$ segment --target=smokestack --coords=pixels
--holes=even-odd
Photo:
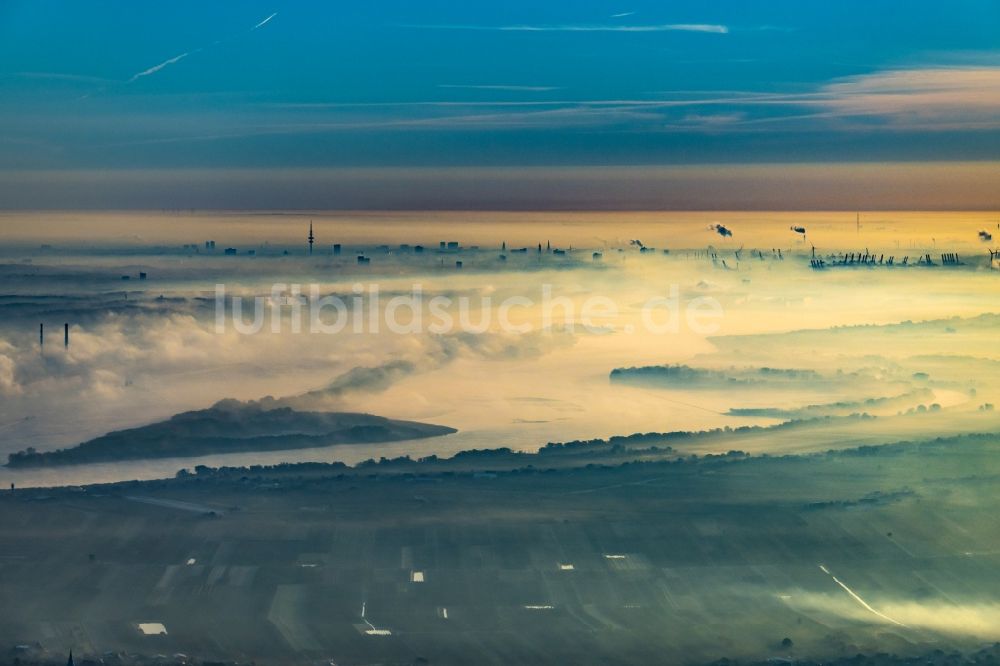
[[[40,323],[39,334],[39,340],[40,346],[44,346],[44,323]]]
[[[68,348],[69,342],[69,324],[65,322],[64,327],[64,346]]]

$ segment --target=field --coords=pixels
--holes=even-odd
[[[1000,503],[996,482],[1000,438],[972,436],[796,457],[685,457],[675,453],[642,463],[580,466],[547,471],[531,462],[514,471],[494,473],[468,466],[422,474],[419,464],[402,473],[391,463],[357,469],[311,466],[219,471],[205,470],[173,480],[89,487],[6,491],[0,504],[0,640],[9,645],[37,640],[48,654],[98,655],[108,651],[278,663],[601,663],[704,663],[721,658],[832,657],[872,651],[914,655],[934,648],[973,649],[988,639],[999,621]],[[167,635],[142,635],[138,623],[163,623]]]

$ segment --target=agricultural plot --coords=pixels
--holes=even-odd
[[[3,544],[0,563],[0,640],[10,644],[36,639],[49,649],[93,653],[116,648],[139,654],[176,653],[231,659],[252,656],[275,663],[411,663],[421,657],[433,663],[540,661],[554,663],[623,663],[636,660],[702,663],[721,658],[832,657],[873,650],[915,654],[935,646],[970,649],[996,636],[1000,592],[1000,499],[996,484],[1000,439],[982,436],[794,457],[708,458],[498,474],[494,477],[441,473],[434,483],[415,484],[412,474],[275,475],[243,480],[220,474],[120,486],[5,493],[0,508]],[[214,517],[177,508],[209,501],[229,509]],[[129,501],[138,492],[165,502]]]

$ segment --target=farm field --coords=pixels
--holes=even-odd
[[[997,489],[999,439],[992,435],[793,457],[713,457],[543,471],[528,465],[514,472],[398,472],[389,464],[356,471],[324,467],[210,471],[171,480],[69,489],[4,491],[0,508],[0,614],[6,617],[0,641],[11,646],[26,636],[45,636],[45,649],[98,655],[107,650],[286,663],[309,661],[338,663],[507,663],[527,660],[550,663],[709,662],[721,658],[834,657],[874,651],[913,655],[937,647],[973,649],[986,641],[999,618],[1000,498]],[[138,623],[161,623],[167,635],[143,635]]]

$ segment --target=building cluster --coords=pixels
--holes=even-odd
[[[884,266],[889,267],[897,266],[901,267],[914,266],[930,267],[939,265],[946,266],[961,266],[965,264],[957,253],[948,252],[939,254],[939,263],[935,262],[929,253],[917,256],[916,261],[911,262],[909,254],[905,256],[897,263],[894,255],[887,257],[883,254],[878,254],[867,252],[832,254],[825,258],[817,257],[814,250],[810,264],[812,268],[819,269],[830,267]]]

